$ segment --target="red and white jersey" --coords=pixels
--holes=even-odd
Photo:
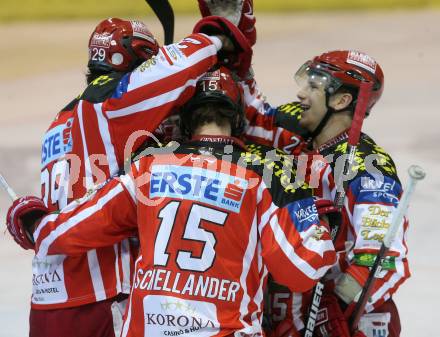
[[[349,273],[359,284],[364,285],[368,277],[369,269],[373,264],[375,257],[396,210],[402,193],[402,187],[394,163],[389,155],[370,138],[362,133],[356,153],[355,164],[358,173],[349,180],[345,202],[342,214],[342,225],[335,244],[338,256],[338,262],[326,277],[330,287],[334,280],[342,273]],[[410,275],[407,257],[406,235],[409,221],[405,218],[402,222],[401,226],[384,263],[380,278],[376,281],[370,300],[366,306],[366,312],[371,312],[377,309],[395,293],[399,287]],[[275,325],[285,319],[293,320],[298,331],[304,327],[304,318],[310,305],[311,294],[290,293],[288,289],[275,285],[271,287],[269,300],[272,320]],[[317,151],[328,159],[333,154],[333,160],[330,164],[331,170],[323,165],[315,165],[315,168],[322,167],[321,173],[314,175],[320,177],[320,187],[315,190],[316,195],[327,200],[334,200],[336,190],[333,173],[339,157],[346,152],[348,133],[344,132],[320,147]],[[373,155],[379,164],[369,167],[368,160],[372,164]]]
[[[156,151],[156,155],[143,157],[132,166],[132,175],[121,175],[82,199],[72,202],[58,214],[47,215],[38,225],[36,238],[37,256],[42,257],[53,254],[80,254],[91,248],[107,246],[139,232],[140,253],[136,262],[134,282],[125,319],[122,336],[215,336],[242,335],[263,336],[261,325],[262,317],[263,293],[268,273],[277,281],[287,285],[293,291],[305,291],[311,288],[335,261],[335,253],[327,227],[319,221],[311,190],[305,185],[293,184],[289,174],[296,172],[294,164],[280,154],[263,161],[270,149],[260,145],[245,145],[233,138],[207,136],[195,139],[174,149],[170,146]]]
[[[299,102],[293,102],[274,107],[267,103],[266,99],[259,89],[254,79],[251,79],[244,82],[240,82],[244,92],[245,103],[246,107],[246,126],[244,136],[249,140],[261,144],[278,148],[289,154],[300,154],[304,146],[304,142],[308,137],[308,132],[303,128],[299,124],[300,115],[302,108]]]
[[[97,184],[104,182],[121,171],[125,158],[129,159],[132,152],[149,137],[162,121],[183,104],[194,94],[196,81],[217,62],[216,53],[220,46],[216,38],[212,39],[203,34],[193,34],[178,43],[162,47],[157,56],[145,62],[131,73],[113,73],[101,76],[94,80],[81,95],[58,114],[43,138],[41,168],[41,179],[42,197],[51,211],[55,211],[64,207],[72,200],[81,197]],[[36,309],[50,309],[77,306],[113,297],[119,293],[129,293],[134,263],[128,238],[123,241],[85,252],[81,256],[69,257],[62,255],[49,256],[43,258],[35,257],[33,263],[33,284],[32,307]],[[90,223],[92,227],[100,224]]]

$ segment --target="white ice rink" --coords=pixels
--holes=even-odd
[[[299,14],[286,16],[258,15],[258,43],[255,49],[254,65],[257,80],[271,102],[277,104],[295,99],[296,88],[293,79],[294,72],[304,61],[321,52],[333,49],[358,49],[369,53],[382,65],[385,75],[385,89],[383,97],[373,110],[371,117],[365,123],[364,130],[391,154],[397,164],[404,186],[407,181],[406,169],[411,164],[419,164],[426,169],[428,176],[417,188],[410,208],[409,257],[412,276],[400,289],[395,297],[402,319],[402,337],[440,336],[440,309],[440,226],[437,222],[437,212],[440,208],[440,27],[440,11],[392,12]],[[83,89],[88,37],[97,21],[71,23],[0,24],[0,35],[3,41],[0,47],[0,103],[0,170],[20,195],[39,193],[39,150],[41,137],[56,113]],[[22,337],[28,335],[28,315],[31,290],[31,263],[32,253],[21,250],[3,229],[0,233],[0,337]],[[190,31],[195,18],[177,18],[177,39]],[[0,191],[0,222],[4,223],[5,213],[10,202],[5,194]],[[154,18],[140,18],[149,24],[153,32],[163,32]]]

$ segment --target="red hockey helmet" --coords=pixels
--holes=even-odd
[[[295,78],[297,82],[303,81],[305,77],[313,76],[320,79],[321,84],[325,87],[326,92],[331,95],[337,91],[340,87],[359,89],[362,82],[374,82],[373,91],[370,97],[367,108],[368,113],[374,105],[380,98],[382,94],[384,86],[384,76],[381,67],[373,58],[366,54],[358,51],[350,50],[340,50],[327,52],[313,58],[313,60],[305,63],[296,73]]]
[[[219,114],[231,121],[232,135],[238,135],[242,132],[244,125],[244,109],[243,88],[238,84],[236,76],[227,68],[222,66],[205,74],[197,83],[196,93],[187,103],[184,107],[181,115],[182,131],[185,134],[191,134],[192,126],[192,112],[200,107],[210,103],[214,103],[218,109]]]
[[[145,24],[139,21],[128,20],[124,20],[117,18],[109,18],[99,23],[91,35],[89,42],[89,59],[88,66],[91,71],[129,71],[139,64],[157,54],[159,46],[156,40]]]

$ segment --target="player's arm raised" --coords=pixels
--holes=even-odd
[[[187,102],[191,98],[195,91],[197,80],[216,64],[225,58],[217,55],[220,50],[225,55],[237,54],[240,59],[248,59],[248,64],[253,53],[242,34],[234,25],[225,23],[223,18],[217,19],[202,19],[194,29],[194,33],[177,43],[162,47],[156,56],[146,61],[132,72],[125,75],[120,82],[114,94],[102,104],[102,112],[108,121],[110,133],[120,152],[124,149],[130,136],[137,130],[145,130],[153,133],[163,120]],[[145,139],[147,135],[141,135],[137,141],[135,148]],[[231,68],[239,68],[241,63],[228,64]]]

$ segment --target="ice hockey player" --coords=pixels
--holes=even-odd
[[[243,82],[246,110],[247,126],[244,131],[245,137],[259,143],[277,147],[288,153],[297,155],[311,148],[307,153],[312,159],[317,155],[334,157],[331,166],[334,170],[337,159],[347,148],[347,137],[356,104],[359,87],[362,81],[374,82],[373,93],[368,106],[368,114],[383,92],[384,78],[381,68],[369,55],[355,51],[336,51],[323,54],[302,66],[295,77],[302,90],[297,94],[300,101],[273,107],[266,102],[252,77]],[[339,251],[339,262],[332,274],[336,282],[336,289],[333,281],[328,282],[324,305],[331,304],[336,308],[327,323],[321,325],[315,335],[346,336],[348,328],[339,306],[352,308],[353,299],[365,282],[371,264],[398,203],[402,190],[393,161],[388,154],[369,137],[363,133],[356,156],[358,174],[350,179],[348,186],[348,202],[344,210],[342,228],[336,244]],[[406,255],[405,233],[408,225],[405,220],[400,235],[394,244],[382,278],[376,285],[374,294],[359,327],[368,337],[377,335],[400,336],[400,321],[392,296],[398,288],[410,275]],[[288,321],[300,331],[304,326],[304,316],[300,313],[306,314],[310,305],[310,299],[300,294],[291,294],[274,287],[270,298],[273,327],[282,321]],[[246,30],[256,37],[252,0],[221,2],[198,0],[202,15],[213,13],[227,17],[240,26],[246,25]],[[324,209],[327,200],[333,200],[335,193],[333,174],[317,160],[320,184],[314,191],[320,198]],[[376,155],[378,171],[367,171],[366,161],[369,155]],[[286,336],[296,329],[286,329],[290,324],[284,324],[273,336]],[[241,10],[250,14],[238,21],[233,18]],[[326,206],[331,219],[338,220],[331,205]],[[320,313],[328,312],[324,306]]]
[[[250,62],[251,50],[241,32],[226,21],[222,22],[223,32],[219,26],[216,32],[229,35],[216,37],[197,33],[191,35],[179,42],[160,48],[152,34],[142,22],[112,18],[103,21],[95,28],[89,40],[88,85],[85,91],[58,114],[43,137],[41,164],[41,186],[44,205],[37,200],[27,200],[29,206],[55,211],[64,208],[70,201],[83,196],[94,186],[117,174],[121,169],[125,158],[156,129],[160,122],[187,101],[194,92],[197,80],[218,61],[217,52],[222,48],[222,53],[243,63]],[[33,291],[30,318],[30,337],[57,337],[62,336],[88,337],[115,336],[113,326],[121,316],[118,302],[129,293],[134,264],[134,253],[129,240],[125,239],[74,257],[59,255],[33,258]],[[34,247],[25,240],[24,234],[9,228],[16,241],[26,250]],[[230,54],[231,42],[242,50],[234,55]]]
[[[81,254],[88,249],[111,245],[139,232],[140,252],[135,268],[135,276],[122,336],[191,335],[195,333],[205,336],[261,335],[263,289],[269,271],[278,282],[288,285],[292,291],[305,291],[311,288],[335,261],[335,254],[326,223],[319,221],[311,190],[305,185],[285,185],[278,171],[288,159],[280,155],[268,163],[266,153],[274,149],[263,146],[247,146],[234,136],[241,134],[243,123],[243,108],[240,89],[227,69],[220,68],[205,76],[199,83],[197,93],[183,108],[181,122],[183,133],[192,138],[172,152],[165,147],[135,162],[130,173],[111,180],[82,199],[70,204],[59,213],[46,216],[39,223],[33,236],[36,242],[37,257],[55,254]],[[14,217],[10,225],[18,230],[23,230],[23,221],[30,208],[21,201],[16,201],[12,207],[21,214],[20,219]],[[295,168],[290,162],[290,173],[294,174]]]
[[[394,163],[389,155],[366,134],[362,132],[356,153],[355,166],[356,174],[348,178],[348,185],[346,201],[343,209],[341,228],[334,245],[338,253],[338,263],[326,277],[326,287],[323,295],[314,336],[350,336],[347,320],[354,305],[355,299],[362,289],[369,273],[369,268],[372,264],[398,204],[402,189]],[[380,65],[370,56],[362,52],[351,50],[342,50],[323,53],[307,62],[296,72],[295,79],[300,88],[298,95],[301,106],[299,125],[310,132],[310,145],[314,152],[328,158],[334,172],[338,157],[346,153],[348,133],[351,125],[360,85],[363,81],[373,82],[372,93],[368,102],[367,117],[381,96],[384,88],[384,76]],[[392,297],[399,287],[410,275],[407,259],[407,248],[405,240],[408,224],[406,218],[383,266],[383,270],[362,316],[356,336],[383,336],[396,337],[400,335],[400,322],[398,312]],[[287,321],[298,330],[303,330],[311,300],[309,295],[295,294],[274,290],[271,295],[272,320],[284,323],[273,336],[288,336],[289,332]],[[336,190],[333,175],[321,180],[321,197],[327,200],[333,200]]]

